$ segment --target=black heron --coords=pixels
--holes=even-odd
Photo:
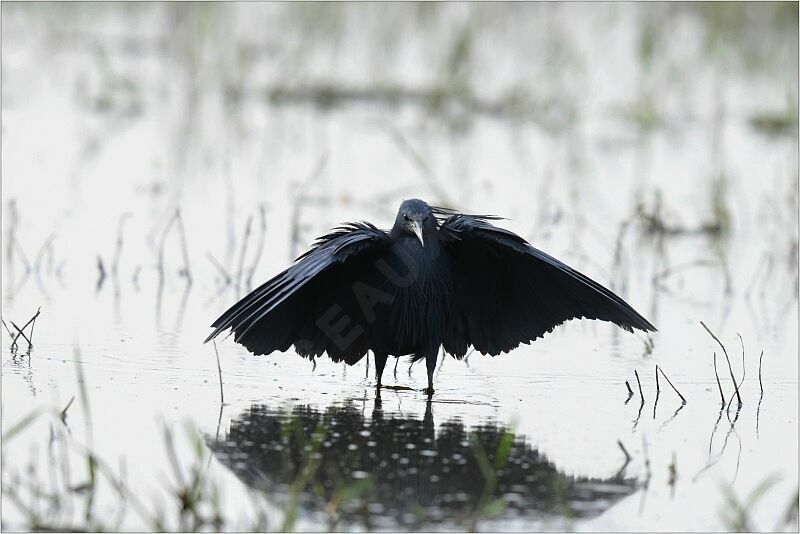
[[[572,318],[587,318],[611,322],[626,330],[656,331],[654,326],[610,290],[533,246],[520,236],[489,223],[500,217],[459,213],[414,199],[402,202],[392,229],[385,232],[366,222],[344,224],[318,240],[289,267],[234,304],[212,324],[214,330],[206,341],[231,328],[235,340],[257,356],[287,350],[293,345],[299,355],[313,359],[326,353],[335,362],[358,363],[370,349],[375,356],[377,388],[389,354],[396,357],[411,355],[412,361],[425,360],[428,374],[426,393],[433,394],[433,374],[440,349],[461,360],[472,346],[478,352],[494,356],[531,342]]]

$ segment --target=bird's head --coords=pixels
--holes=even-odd
[[[417,237],[424,247],[425,241],[425,236],[437,228],[437,220],[430,206],[422,200],[416,199],[410,199],[403,202],[400,207],[395,221],[394,228],[396,232],[409,234]]]

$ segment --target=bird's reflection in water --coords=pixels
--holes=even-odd
[[[361,524],[367,528],[393,527],[418,528],[427,525],[450,523],[461,525],[483,515],[500,513],[502,517],[541,520],[565,517],[580,518],[595,516],[635,490],[635,482],[620,474],[604,480],[569,476],[561,472],[548,459],[525,442],[524,436],[513,435],[505,426],[489,423],[469,428],[456,418],[435,427],[430,401],[423,419],[383,412],[379,397],[369,417],[353,403],[329,406],[323,411],[299,404],[288,410],[275,410],[263,405],[254,405],[232,421],[226,437],[209,443],[217,458],[249,486],[268,493],[277,503],[286,503],[292,491],[298,492],[301,513],[327,521]]]

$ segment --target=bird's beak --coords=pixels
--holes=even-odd
[[[420,223],[419,221],[411,221],[410,226],[412,230],[418,238],[423,247],[424,247],[424,242],[421,224]]]

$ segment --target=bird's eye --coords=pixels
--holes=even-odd
[[[410,219],[408,215],[404,214],[404,218],[406,221],[410,221]]]

